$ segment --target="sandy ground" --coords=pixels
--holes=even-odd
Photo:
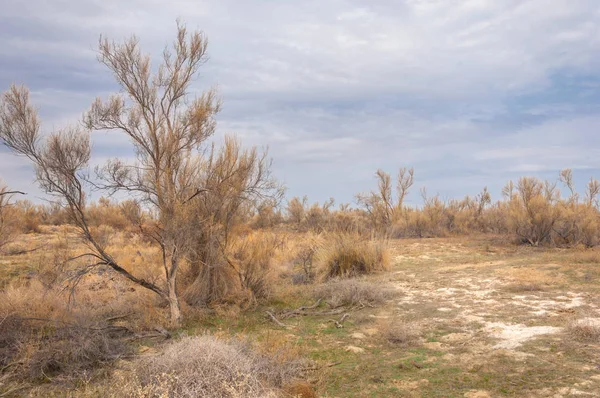
[[[554,353],[548,352],[554,341],[560,348],[563,341],[571,339],[566,330],[568,322],[581,322],[600,326],[600,309],[597,295],[578,289],[570,289],[564,286],[532,287],[527,284],[544,278],[535,278],[536,266],[530,266],[530,272],[523,272],[522,265],[514,266],[503,260],[463,263],[455,258],[450,259],[455,264],[448,264],[447,253],[461,253],[460,244],[445,252],[432,244],[432,253],[418,254],[429,249],[421,243],[416,243],[401,250],[410,254],[400,254],[396,257],[397,267],[391,279],[393,287],[399,292],[395,309],[385,316],[398,316],[419,322],[425,330],[446,329],[451,333],[444,333],[436,340],[422,343],[425,347],[443,352],[445,360],[475,371],[489,366],[502,356],[502,365],[511,371],[522,366],[525,360],[548,361],[557,364],[565,354],[559,351]],[[595,372],[587,372],[587,379],[576,377],[577,383],[570,382],[563,386],[545,387],[541,384],[537,390],[529,390],[524,396],[554,397],[573,396],[600,396],[600,363]],[[496,396],[490,391],[474,390],[464,393],[464,397],[481,397]],[[584,346],[600,362],[600,347],[597,343]],[[417,392],[425,382],[414,382],[401,387],[408,391]],[[572,364],[570,358],[564,361],[564,366],[582,366]],[[524,275],[533,273],[533,277],[518,279],[519,273]],[[553,282],[560,281],[562,276],[555,274]],[[592,370],[594,364],[589,364],[586,370]]]

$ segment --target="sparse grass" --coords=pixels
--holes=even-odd
[[[523,282],[525,283],[513,283],[505,287],[505,290],[512,293],[530,292],[534,292],[543,291],[543,287],[539,284],[533,282],[529,283]]]
[[[561,306],[571,302],[572,294],[580,295],[587,304],[597,304],[595,283],[585,281],[597,275],[594,250],[519,247],[481,237],[390,241],[389,248],[397,257],[391,273],[378,273],[352,278],[330,278],[313,285],[292,285],[289,273],[300,269],[293,259],[305,241],[316,237],[297,233],[287,235],[272,259],[273,274],[266,278],[273,288],[273,295],[249,308],[227,305],[209,308],[183,307],[186,314],[185,329],[173,331],[176,340],[179,331],[192,336],[209,332],[211,336],[183,338],[193,341],[209,338],[201,347],[214,347],[224,355],[233,350],[235,360],[222,361],[251,370],[234,373],[225,391],[218,380],[232,368],[216,366],[222,360],[211,354],[212,368],[205,369],[207,350],[198,353],[186,346],[163,345],[144,340],[129,346],[105,349],[103,337],[84,330],[76,336],[58,328],[62,321],[84,327],[102,325],[102,320],[114,315],[133,313],[118,323],[134,331],[146,331],[164,323],[166,311],[151,296],[109,273],[92,273],[81,280],[75,302],[67,309],[67,294],[60,294],[61,283],[40,283],[49,279],[56,248],[79,253],[76,237],[57,227],[43,235],[23,235],[15,242],[29,248],[45,245],[42,250],[17,256],[0,256],[4,289],[0,294],[0,322],[6,314],[7,329],[27,331],[28,343],[20,346],[17,332],[0,335],[4,363],[34,359],[32,368],[10,366],[29,385],[16,393],[28,396],[142,397],[174,395],[181,384],[203,371],[218,381],[211,388],[224,396],[293,396],[300,393],[303,398],[319,396],[338,397],[376,397],[399,396],[461,397],[473,390],[485,391],[491,396],[538,396],[565,395],[564,385],[592,394],[599,386],[589,365],[596,362],[597,330],[586,323],[567,322],[573,311],[580,314],[582,310],[552,306],[553,299]],[[481,331],[486,321],[566,327],[565,334],[541,336],[514,350],[491,350],[496,341]],[[153,278],[158,271],[144,265],[155,261],[152,246],[115,230],[109,238],[112,252],[137,275]],[[332,307],[348,307],[350,315],[339,329],[330,320],[342,316],[303,316],[284,320],[288,328],[279,327],[265,317],[264,310],[286,310],[313,303],[318,298],[325,300],[317,310],[326,312]],[[546,316],[531,315],[536,308],[513,304],[513,296],[506,291],[526,295],[525,304],[546,303]],[[34,333],[15,316],[52,318],[51,324],[37,323]],[[111,360],[117,356],[143,346],[140,359]],[[0,395],[18,385],[8,383],[0,387]],[[446,297],[451,303],[439,299],[439,290],[451,290]],[[481,288],[480,296],[469,294],[475,284]],[[348,346],[363,348],[364,352],[345,351]],[[298,358],[309,358],[315,362],[304,366]],[[322,235],[318,242],[327,242],[330,238]],[[7,372],[2,373],[0,381],[6,381]],[[297,373],[299,367],[313,369]],[[86,363],[87,357],[100,359]],[[239,342],[246,337],[252,344]],[[62,247],[65,235],[68,247]],[[73,347],[62,346],[73,341]]]
[[[576,319],[569,322],[567,330],[569,335],[573,338],[578,341],[596,343],[600,342],[600,319],[596,318],[583,318],[581,319]]]
[[[327,304],[334,308],[344,306],[374,306],[382,304],[393,296],[393,292],[389,287],[372,281],[364,280],[350,279],[346,280],[342,279],[334,280],[315,286],[313,292],[314,299],[321,299],[327,302]]]

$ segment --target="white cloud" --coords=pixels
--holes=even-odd
[[[595,0],[419,0],[363,2],[347,0],[288,2],[225,0],[78,1],[4,0],[0,31],[0,85],[19,80],[31,85],[51,129],[80,117],[95,95],[115,89],[110,75],[95,62],[94,47],[100,32],[117,39],[136,32],[145,48],[156,54],[173,37],[175,18],[181,17],[192,28],[203,28],[209,37],[211,60],[201,72],[197,90],[217,83],[226,103],[219,132],[236,132],[248,143],[270,146],[276,169],[295,195],[306,193],[321,199],[333,195],[349,200],[353,193],[370,188],[373,170],[381,166],[391,171],[402,165],[415,165],[419,182],[454,195],[482,183],[499,186],[515,173],[543,173],[567,166],[593,169],[600,168],[590,141],[598,145],[594,128],[600,121],[588,114],[598,107],[598,87],[600,64],[600,4]],[[580,89],[580,103],[554,92],[552,102],[541,94],[554,89],[563,75],[592,77]],[[15,170],[0,160],[0,175],[15,182]],[[538,95],[530,104],[518,106],[521,95]],[[105,156],[111,147],[102,146],[99,157]],[[528,124],[519,123],[523,118],[538,118]],[[117,143],[114,149],[120,153],[125,143]]]

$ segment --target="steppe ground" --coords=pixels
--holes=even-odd
[[[179,332],[189,334],[211,333],[220,336],[248,336],[266,347],[287,345],[298,355],[313,360],[314,365],[306,370],[306,378],[322,397],[539,397],[598,396],[600,392],[600,249],[554,249],[517,246],[500,238],[488,236],[390,241],[392,256],[392,270],[360,279],[376,291],[386,292],[386,301],[379,304],[359,303],[346,311],[349,315],[338,328],[335,322],[343,315],[309,315],[280,319],[285,326],[278,325],[265,315],[267,310],[278,317],[287,310],[314,304],[313,286],[284,284],[270,302],[229,316],[223,311],[206,315],[199,321],[188,324]],[[31,254],[15,254],[2,257],[4,280],[20,273]],[[137,348],[141,355],[160,352],[162,343],[143,343]],[[327,313],[332,307],[323,301],[318,308]]]

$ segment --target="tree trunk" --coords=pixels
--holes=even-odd
[[[176,275],[171,275],[168,279],[167,283],[168,285],[168,298],[170,310],[170,314],[171,322],[172,326],[176,327],[180,326],[181,322],[181,312],[179,300],[176,289]]]

